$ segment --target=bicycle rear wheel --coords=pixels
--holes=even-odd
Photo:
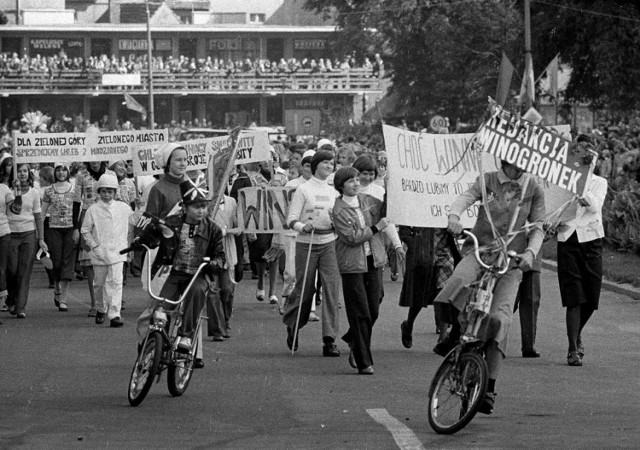
[[[195,358],[198,348],[198,341],[197,337],[198,333],[196,331],[192,350],[188,353],[183,354],[175,352],[173,362],[169,365],[167,375],[167,384],[169,392],[173,396],[181,396],[186,390],[190,382],[193,373]]]
[[[143,348],[140,352],[132,370],[128,388],[128,399],[131,406],[138,406],[144,399],[149,391],[159,367],[162,353],[162,346],[163,342],[161,334],[157,331],[152,331],[148,337]]]
[[[456,363],[454,352],[447,356],[436,373],[432,381],[429,392],[429,409],[428,414],[430,426],[438,433],[445,434],[453,434],[467,425],[474,417],[485,394],[488,380],[488,372],[485,360],[477,353],[468,352],[460,355]]]

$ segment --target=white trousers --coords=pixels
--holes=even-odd
[[[109,265],[93,265],[94,274],[93,289],[96,302],[96,307],[99,312],[107,314],[107,319],[110,320],[117,317],[121,317],[120,313],[122,302],[123,280],[123,261]]]

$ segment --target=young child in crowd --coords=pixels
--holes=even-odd
[[[89,250],[94,272],[93,288],[97,307],[95,322],[101,325],[107,316],[111,327],[119,327],[123,326],[121,315],[123,276],[123,266],[128,256],[118,253],[128,246],[128,231],[129,217],[133,212],[128,204],[114,200],[119,184],[117,178],[113,173],[102,174],[96,186],[100,200],[88,208],[81,229],[81,233]]]
[[[208,216],[207,206],[209,202],[206,197],[207,191],[198,186],[190,180],[180,183],[182,198],[182,214],[169,216],[163,225],[150,225],[142,232],[139,242],[152,247],[159,245],[159,249],[151,269],[153,277],[162,266],[172,265],[170,273],[161,290],[160,297],[176,300],[187,287],[204,257],[212,258],[208,266],[194,282],[184,303],[184,314],[180,331],[180,340],[177,347],[187,351],[191,349],[199,317],[204,306],[209,292],[215,288],[211,275],[218,275],[225,265],[225,254],[223,246],[223,232]],[[142,340],[155,304],[154,300],[138,319],[138,333]],[[196,369],[204,366],[202,359],[196,356]]]

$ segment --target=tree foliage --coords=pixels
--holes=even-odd
[[[468,120],[478,116],[486,107],[486,97],[495,95],[502,50],[514,58],[521,54],[522,16],[514,1],[496,0],[442,0],[438,1],[418,0],[306,0],[307,7],[329,14],[334,14],[340,28],[337,47],[355,51],[359,57],[379,52],[383,55],[386,70],[401,98],[405,99],[407,111],[418,110],[442,113],[454,118]]]
[[[594,107],[626,111],[640,108],[640,85],[636,82],[640,77],[640,2],[633,0],[556,0],[552,3],[531,1],[532,15],[533,45],[534,66],[544,70],[545,64],[552,59],[555,54],[559,53],[561,62],[568,64],[572,69],[571,79],[565,93],[565,100],[590,102]]]

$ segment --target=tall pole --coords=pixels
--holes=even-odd
[[[148,116],[149,122],[149,128],[154,129],[155,120],[154,109],[153,77],[152,58],[152,45],[150,23],[150,18],[149,1],[145,0],[146,8],[146,17],[147,39],[147,44],[148,48],[147,52],[148,60],[148,104],[149,112]]]
[[[530,0],[524,0],[524,19],[525,59],[525,77],[527,77],[527,84],[530,81],[529,74],[533,70],[531,49],[531,33],[530,10]],[[526,99],[523,103],[526,111],[527,110],[534,105],[531,104],[534,99],[530,99],[527,94]],[[531,86],[531,88],[535,96],[535,86]]]

